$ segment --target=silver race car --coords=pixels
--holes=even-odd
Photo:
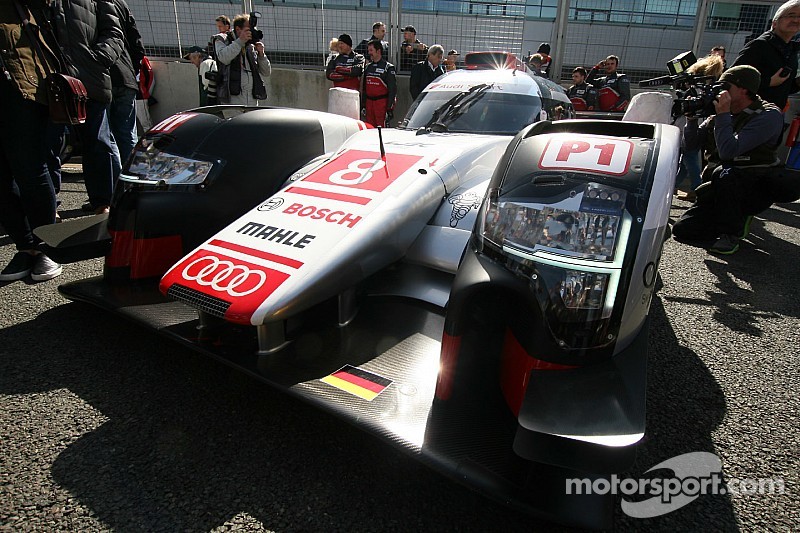
[[[569,100],[553,85],[544,97],[539,81],[520,69],[476,70],[450,72],[427,87],[397,129],[363,129],[363,123],[321,113],[282,109],[205,108],[177,115],[162,122],[141,142],[118,183],[109,219],[85,219],[78,231],[58,227],[43,232],[57,259],[106,252],[105,276],[60,286],[66,298],[86,302],[125,316],[342,417],[400,447],[443,472],[502,502],[557,521],[588,527],[608,527],[612,520],[612,496],[567,495],[564,484],[567,478],[598,478],[627,469],[644,432],[647,317],[668,216],[679,146],[677,128],[645,123],[551,119],[572,116]]]

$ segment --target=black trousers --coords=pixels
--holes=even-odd
[[[19,250],[33,249],[39,241],[32,233],[33,228],[55,222],[56,202],[54,188],[47,165],[48,148],[46,131],[49,119],[48,107],[23,98],[16,86],[4,79],[0,79],[0,100],[3,104],[0,114],[0,221]]]
[[[674,237],[680,240],[706,242],[714,240],[724,234],[737,236],[741,235],[747,217],[761,212],[770,207],[775,199],[771,189],[771,181],[779,176],[783,169],[773,167],[767,168],[719,167],[712,172],[711,180],[697,189],[698,197],[696,205],[684,213],[672,229]]]

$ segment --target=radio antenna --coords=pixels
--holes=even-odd
[[[383,161],[387,179],[390,179],[388,171],[388,166],[385,149],[382,137],[382,128],[379,126],[377,126],[379,140],[381,159]]]

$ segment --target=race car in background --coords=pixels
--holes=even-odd
[[[111,240],[104,276],[62,285],[63,295],[120,314],[337,415],[403,449],[433,467],[504,503],[560,522],[588,527],[609,527],[613,514],[613,496],[565,494],[566,478],[600,478],[628,468],[644,431],[647,315],[657,273],[679,150],[677,128],[654,124],[551,119],[571,115],[569,100],[557,89],[545,98],[536,79],[521,70],[471,70],[451,72],[425,88],[398,129],[361,130],[358,121],[298,110],[209,108],[176,115],[158,125],[138,147],[117,187],[107,225]],[[55,259],[104,225],[101,215],[68,237],[63,223],[48,236]],[[257,198],[253,182],[276,189]],[[318,144],[307,148],[303,128]],[[300,159],[312,160],[296,170]]]

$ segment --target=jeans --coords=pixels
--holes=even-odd
[[[19,250],[33,249],[39,241],[32,233],[33,228],[54,223],[56,206],[55,195],[47,164],[47,126],[49,119],[47,107],[23,98],[16,86],[4,79],[0,79],[0,101],[4,102],[0,116],[0,222]]]
[[[89,98],[87,102],[87,115],[86,122],[75,127],[77,132],[81,139],[83,154],[83,173],[90,204],[94,207],[109,206],[112,195],[113,184],[121,169],[119,154],[110,129],[107,115],[108,105]]]
[[[692,190],[696,189],[701,183],[701,150],[693,150],[691,151],[684,151],[681,158],[678,174],[676,180],[676,185],[680,184],[687,178],[689,178]]]
[[[48,148],[47,159],[47,164],[56,195],[60,192],[61,186],[61,151],[65,136],[66,130],[66,126],[62,124],[54,124],[48,121],[46,139]]]
[[[112,101],[110,105],[108,118],[110,127],[118,147],[121,163],[124,165],[131,153],[137,141],[136,120],[135,106],[136,90],[126,87],[118,87],[112,89]]]

